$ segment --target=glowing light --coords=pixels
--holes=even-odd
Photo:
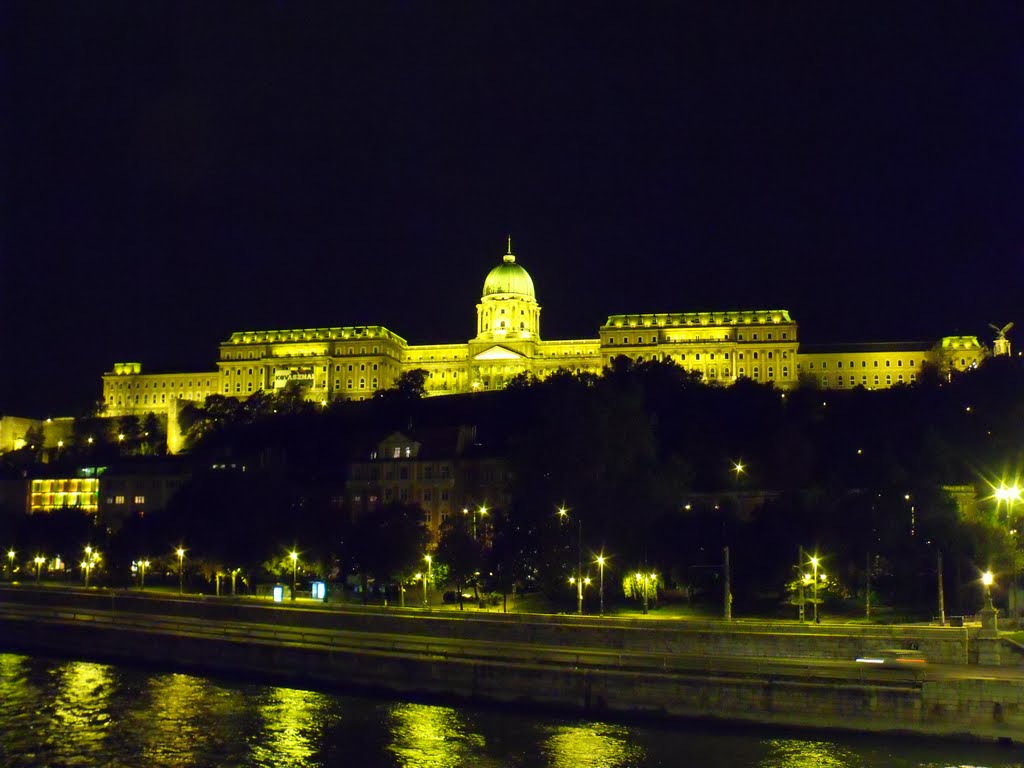
[[[982,575],[982,582],[986,587],[990,587],[994,581],[994,577],[991,571],[985,571]]]

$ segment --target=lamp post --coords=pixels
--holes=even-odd
[[[45,562],[45,558],[41,556],[37,556],[33,559],[36,565],[36,579],[38,585],[40,579],[41,565]]]
[[[576,580],[579,585],[577,600],[577,614],[582,616],[583,612],[582,585],[582,519],[578,517],[577,520],[578,525],[577,554],[577,561]],[[569,518],[568,509],[563,506],[558,508],[558,514],[564,520]]]
[[[427,570],[423,587],[423,601],[424,609],[428,609],[429,605],[428,591],[429,587],[428,586],[431,579],[432,572],[431,568],[432,564],[432,556],[428,554],[423,557],[427,564]]]
[[[477,531],[477,516],[484,517],[488,514],[488,511],[485,504],[481,504],[479,508],[474,508],[472,511],[472,535],[474,540],[478,538]],[[463,508],[463,514],[467,515],[471,514],[469,508]]]
[[[820,623],[818,604],[818,570],[819,560],[817,556],[812,556],[810,559],[813,569],[813,602],[814,606],[813,613],[815,624]]]
[[[183,561],[185,550],[180,546],[175,550],[179,561],[179,594],[183,594]]]
[[[13,582],[13,572],[14,560],[16,556],[15,550],[11,549],[7,552],[8,561],[9,579]]]
[[[1009,593],[1011,614],[1016,617],[1019,613],[1017,595],[1017,550],[1016,529],[1011,527],[1013,523],[1013,503],[1021,499],[1022,489],[1015,483],[1009,487],[1002,483],[994,492],[997,503],[997,513],[1000,500],[1005,502],[1007,507],[1007,528],[1011,536],[1013,549],[1011,555],[1012,559],[1011,564],[1012,573]]]
[[[982,582],[985,588],[985,594],[986,608],[990,611],[994,610],[991,593],[991,587],[994,581],[994,577],[991,571],[985,571],[982,575]]]
[[[604,616],[604,601],[603,597],[604,567],[606,559],[603,554],[596,557],[596,562],[599,566],[599,583],[600,611],[600,615]]]
[[[292,550],[289,554],[292,564],[293,574],[291,600],[296,600],[297,574],[297,564],[298,554],[296,550]]]
[[[86,557],[82,564],[85,573],[84,580],[85,588],[89,588],[89,580],[95,556],[94,549],[88,545],[84,549]]]
[[[149,560],[141,560],[138,562],[140,574],[140,590],[144,590],[145,577],[145,573],[146,569],[149,565]]]

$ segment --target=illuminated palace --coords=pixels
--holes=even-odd
[[[974,337],[946,337],[937,344],[887,343],[810,348],[799,346],[797,325],[785,309],[613,315],[600,327],[598,339],[541,340],[539,306],[531,276],[516,260],[509,243],[508,253],[487,275],[476,311],[476,335],[466,343],[415,345],[380,325],[237,332],[221,343],[216,371],[144,374],[140,363],[117,363],[103,378],[103,398],[109,415],[168,414],[174,405],[219,394],[243,399],[259,391],[276,392],[297,381],[309,399],[325,403],[338,398],[360,400],[394,384],[399,374],[417,369],[426,371],[426,393],[438,395],[498,389],[523,372],[542,379],[559,369],[597,373],[622,354],[634,360],[672,360],[710,383],[729,384],[743,377],[786,389],[800,382],[827,388],[882,388],[915,381],[926,362],[944,369],[967,370],[990,352]]]

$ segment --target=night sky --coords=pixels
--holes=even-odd
[[[100,375],[116,361],[141,361],[145,370],[213,370],[219,342],[236,330],[382,323],[415,344],[467,340],[475,331],[475,309],[487,271],[501,260],[507,234],[538,288],[544,339],[593,337],[609,313],[787,307],[809,342],[932,339],[957,332],[991,338],[987,323],[1024,322],[1024,12],[1018,3],[569,3],[42,2],[0,5],[0,86],[3,202],[0,223],[0,413],[40,416],[74,413],[101,394]]]

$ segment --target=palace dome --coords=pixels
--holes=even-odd
[[[492,269],[485,279],[483,297],[496,294],[513,294],[524,295],[535,299],[534,285],[531,277],[526,270],[515,262],[515,256],[510,252],[503,257],[503,263]]]

